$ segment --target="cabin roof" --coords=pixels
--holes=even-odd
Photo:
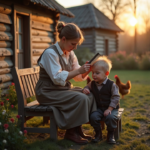
[[[74,14],[72,13],[67,9],[62,6],[54,0],[30,0],[31,2],[35,4],[40,5],[47,8],[51,10],[59,13],[66,16],[70,17],[74,17]]]
[[[122,30],[111,20],[106,16],[91,3],[88,4],[79,6],[78,6],[67,8],[68,10],[72,12],[75,16],[74,18],[69,18],[65,16],[61,15],[60,20],[68,23],[71,22],[72,22],[78,25],[81,29],[92,28],[94,27],[95,28],[105,29],[120,32],[124,31]]]

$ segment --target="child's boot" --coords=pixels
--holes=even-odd
[[[116,142],[114,136],[114,131],[116,130],[112,129],[114,130],[108,130],[107,137],[107,142],[111,144],[115,144]]]
[[[92,139],[92,142],[96,143],[102,140],[102,132],[101,128],[97,129],[93,129],[95,130],[95,137],[96,138]]]

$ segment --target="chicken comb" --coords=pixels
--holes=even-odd
[[[114,78],[117,78],[118,76],[119,75],[115,75]]]

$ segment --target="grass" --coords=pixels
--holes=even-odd
[[[134,111],[139,112],[146,112],[148,110],[142,109],[137,109]]]
[[[26,141],[27,143],[27,149],[30,150],[100,150],[98,149],[105,150],[150,150],[150,134],[141,134],[146,132],[150,132],[150,124],[146,122],[150,122],[148,114],[150,114],[150,71],[128,71],[124,70],[126,71],[111,71],[109,78],[113,80],[114,80],[114,75],[117,75],[116,74],[120,77],[121,81],[125,83],[128,80],[130,80],[132,85],[131,93],[120,100],[121,107],[122,107],[126,108],[122,116],[122,127],[123,131],[121,133],[116,145],[110,145],[106,143],[106,138],[107,132],[105,129],[103,132],[103,137],[104,139],[100,142],[96,144],[93,144],[89,143],[88,145],[82,146],[76,144],[70,141],[64,140],[63,137],[59,136],[57,142],[51,141],[48,134],[44,135],[44,137],[39,137],[39,134],[28,134]],[[42,117],[36,117],[26,122],[28,127],[29,126],[33,126],[48,127],[49,125],[42,126]],[[88,124],[84,124],[83,127],[84,131],[86,134],[93,135],[93,128]],[[76,82],[72,80],[71,81],[74,86],[78,86],[83,87],[86,85],[86,81],[80,82]],[[59,133],[60,132],[64,133],[65,131],[59,129]],[[16,115],[16,112],[13,114]]]

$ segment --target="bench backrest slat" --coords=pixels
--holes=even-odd
[[[31,90],[32,84],[31,86],[28,78],[28,75],[26,75],[24,76],[26,83],[26,85],[28,89],[29,95],[30,97],[34,95],[33,94]]]
[[[36,84],[38,80],[36,74],[34,74],[34,77]]]
[[[33,83],[33,87],[35,90],[36,83],[35,79],[33,74],[29,76],[31,76],[31,79]]]
[[[27,82],[26,84],[24,76],[20,76],[22,83],[23,86],[25,91],[25,98],[26,98],[30,97],[29,92],[27,86]]]
[[[29,82],[30,85],[33,85],[30,75],[27,75]],[[31,88],[32,95],[36,95],[35,94],[33,86],[30,86]]]
[[[18,70],[17,66],[15,69],[14,67],[12,71],[13,75],[14,81],[17,87],[18,86],[19,86],[21,90],[17,90],[16,88],[18,100],[18,108],[19,106],[19,102],[20,104],[23,109],[26,105],[27,107],[27,103],[26,99],[35,95],[35,91],[34,91],[37,81],[38,83],[39,75],[39,67],[23,69]],[[20,94],[20,98],[19,96]]]

